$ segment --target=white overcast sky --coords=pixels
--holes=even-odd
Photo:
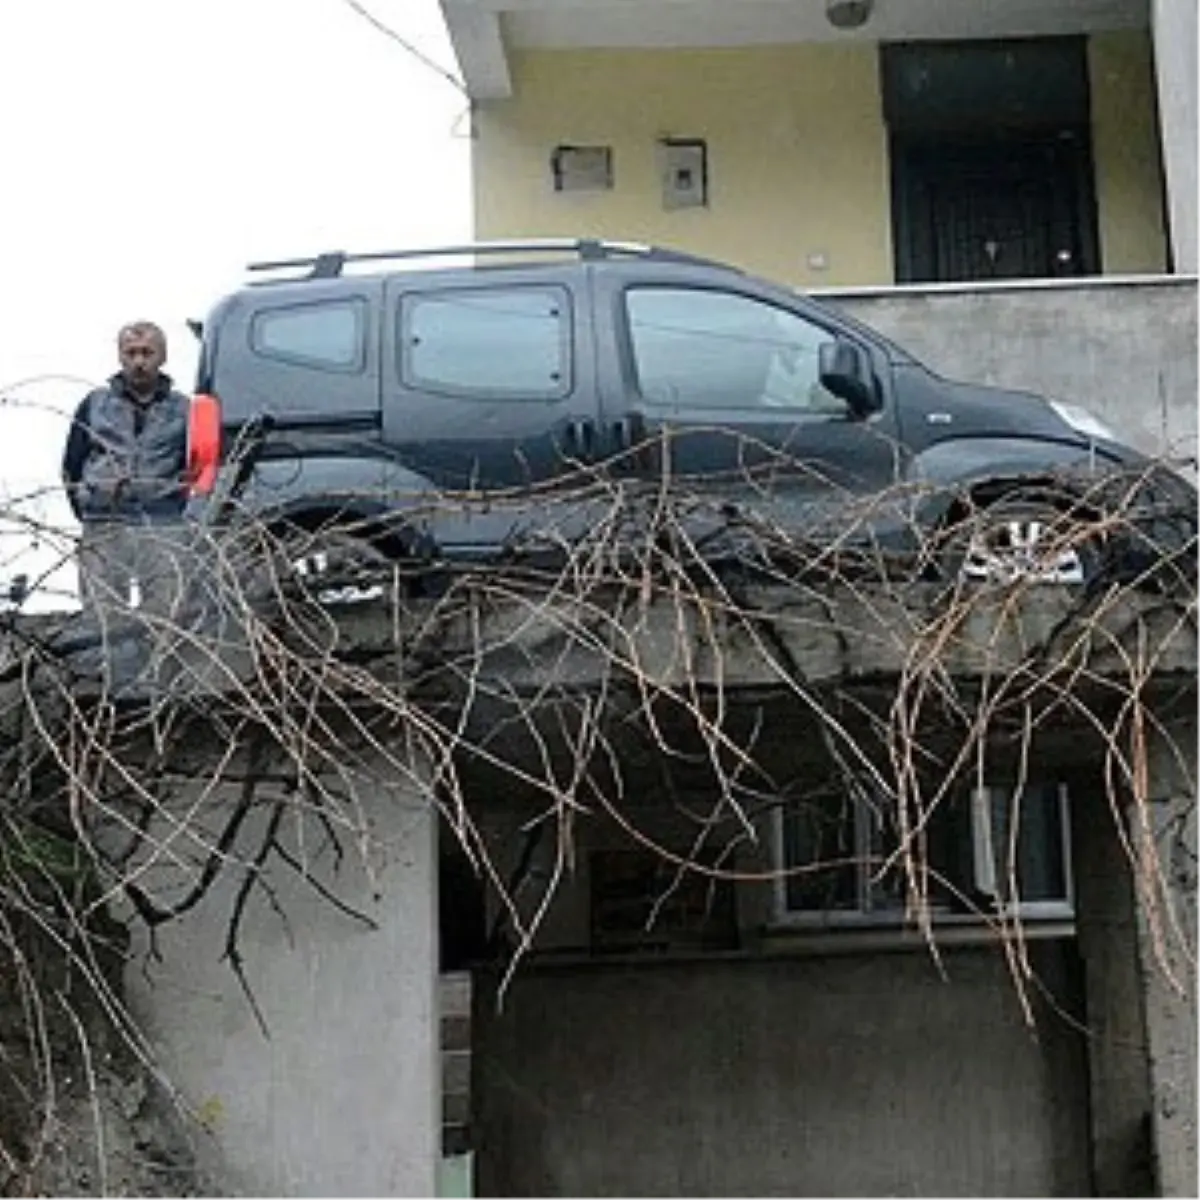
[[[241,280],[244,264],[257,258],[457,241],[470,234],[469,153],[463,95],[358,15],[344,0],[0,0],[0,396],[0,480],[7,495],[56,481],[67,412],[84,392],[83,382],[21,383],[47,373],[100,381],[115,369],[115,332],[124,321],[144,317],[160,322],[169,334],[169,371],[188,390],[196,357],[185,324]],[[454,64],[436,0],[363,0],[366,8],[433,59],[453,71]],[[11,570],[0,546],[0,582]]]

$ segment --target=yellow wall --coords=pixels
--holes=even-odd
[[[1155,115],[1155,80],[1150,33],[1134,31],[1095,35],[1089,39],[1089,68],[1093,125],[1092,129],[1102,266],[1105,273],[1163,272],[1167,266],[1159,137]]]
[[[530,50],[511,53],[515,98],[478,106],[473,153],[476,237],[594,236],[647,241],[711,256],[780,281],[808,286],[883,285],[893,282],[887,137],[882,115],[877,46],[823,44],[707,50]],[[1123,32],[1089,38],[1094,150],[1102,267],[1105,273],[1162,272],[1166,265],[1152,58],[1148,33]],[[670,212],[662,209],[656,141],[667,136],[704,138],[709,145],[710,207]],[[601,193],[554,193],[549,158],[557,144],[605,144],[614,148],[615,188]],[[824,255],[826,269],[809,267],[810,255]]]
[[[531,51],[512,54],[515,99],[479,106],[474,151],[476,236],[484,237],[591,235],[654,242],[719,258],[780,281],[808,284],[877,284],[892,279],[886,132],[882,121],[876,47],[810,45],[687,51]],[[710,208],[663,211],[655,143],[661,136],[702,137],[708,142]],[[554,193],[548,158],[559,143],[613,146],[615,189],[601,193]],[[811,253],[824,253],[829,269],[812,271],[805,264]]]

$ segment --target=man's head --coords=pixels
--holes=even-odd
[[[135,395],[145,397],[152,395],[157,385],[161,369],[166,360],[166,338],[161,328],[150,321],[136,321],[123,326],[118,335],[118,350],[122,373],[131,392]]]

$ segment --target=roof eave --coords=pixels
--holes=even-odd
[[[512,95],[512,81],[507,52],[503,38],[499,13],[482,7],[474,0],[439,0],[461,76],[471,99],[483,101],[509,99]]]

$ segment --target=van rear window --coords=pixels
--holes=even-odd
[[[360,371],[364,364],[364,336],[363,303],[356,299],[323,302],[313,302],[260,310],[253,318],[250,331],[251,348],[259,356],[316,368],[339,371]]]

